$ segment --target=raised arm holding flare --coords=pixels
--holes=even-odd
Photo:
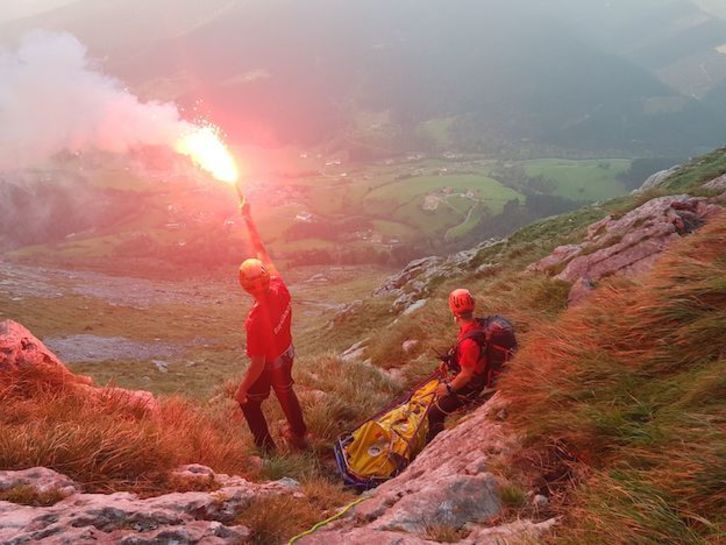
[[[241,213],[245,221],[256,257],[245,260],[239,268],[239,281],[242,288],[254,298],[255,302],[248,315],[245,324],[247,339],[246,353],[251,362],[235,395],[253,435],[256,446],[264,452],[272,452],[276,449],[261,409],[262,402],[269,396],[270,388],[274,391],[288,422],[285,437],[291,445],[297,448],[305,448],[307,444],[305,437],[307,432],[299,401],[294,391],[291,373],[294,357],[291,330],[292,313],[290,293],[266,250],[250,212],[249,204],[242,198]]]
[[[271,276],[279,276],[279,273],[273,263],[263,243],[258,231],[256,224],[251,215],[250,206],[245,197],[242,197],[240,207],[241,214],[245,222],[256,257],[260,261],[264,264]]]

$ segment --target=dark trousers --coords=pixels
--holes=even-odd
[[[446,417],[462,407],[472,402],[482,391],[486,385],[486,381],[484,378],[474,377],[471,382],[458,391],[453,394],[448,394],[437,399],[429,410],[428,417],[429,427],[427,437],[427,443],[431,441],[434,437],[444,429],[444,424]]]
[[[275,444],[270,435],[266,420],[261,408],[262,402],[269,397],[270,389],[273,389],[288,422],[292,433],[300,438],[306,434],[307,429],[303,419],[302,410],[298,399],[293,389],[293,381],[291,373],[293,361],[292,357],[283,356],[271,363],[267,363],[261,375],[248,390],[246,403],[241,406],[244,416],[253,435],[255,444],[259,448],[265,450],[275,450]]]

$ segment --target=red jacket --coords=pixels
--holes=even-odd
[[[246,353],[249,357],[264,357],[267,362],[272,362],[289,348],[292,344],[291,325],[292,317],[290,293],[281,277],[276,276],[271,278],[269,289],[265,296],[256,302],[250,310],[245,323],[245,327],[247,336]]]

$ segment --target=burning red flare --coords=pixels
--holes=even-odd
[[[235,184],[239,177],[239,170],[234,158],[227,147],[223,142],[216,127],[210,126],[199,127],[193,126],[190,130],[179,138],[175,144],[175,150],[179,153],[190,157],[195,164],[212,175],[216,179],[231,184]]]

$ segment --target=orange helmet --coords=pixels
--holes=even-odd
[[[473,312],[475,308],[475,301],[469,290],[460,288],[454,290],[450,293],[448,301],[451,312],[456,316],[460,316],[464,314]]]
[[[270,273],[260,259],[251,258],[244,261],[239,268],[239,280],[240,284],[244,290],[250,293],[256,293],[264,291],[268,288],[270,281]]]

